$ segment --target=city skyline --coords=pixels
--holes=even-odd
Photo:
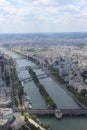
[[[85,0],[70,0],[72,1],[66,0],[60,0],[62,1],[56,0],[0,0],[0,33],[22,33],[41,32],[87,32],[87,27],[86,29],[87,23],[87,1]]]

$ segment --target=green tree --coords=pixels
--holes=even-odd
[[[86,89],[82,89],[80,93],[82,96],[85,96],[87,93]]]

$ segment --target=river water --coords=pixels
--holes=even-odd
[[[52,78],[48,77],[47,78],[41,79],[40,78],[40,82],[44,85],[45,88],[48,92],[57,105],[58,108],[72,108],[79,109],[80,107],[72,98],[72,97],[65,92],[60,86],[60,85],[55,82]],[[43,122],[47,123],[48,124],[52,127],[53,130],[87,130],[87,117],[65,117],[60,120],[57,119],[53,117],[40,117],[39,119]],[[33,108],[46,108],[46,105],[43,98],[39,92],[38,88],[37,87],[34,83],[33,81],[29,81],[31,82],[26,82],[24,85],[24,90],[30,98],[32,105]],[[27,70],[22,70],[21,67],[27,66],[31,65],[29,66],[37,66],[34,63],[26,59],[24,59],[19,55],[11,51],[6,50],[5,48],[1,48],[1,50],[16,60],[18,68],[20,68],[19,71],[18,76],[19,74],[19,78],[26,78],[30,76]],[[44,73],[46,73],[40,69],[34,69],[34,71],[35,71],[37,75]]]

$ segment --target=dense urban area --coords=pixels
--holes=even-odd
[[[78,40],[72,40],[68,39],[68,41],[62,39],[60,43],[58,44],[59,40],[54,43],[56,45],[51,45],[47,44],[43,45],[43,41],[41,46],[37,45],[37,42],[30,40],[30,45],[28,44],[29,40],[26,40],[26,44],[21,43],[25,41],[21,40],[20,41],[18,45],[17,44],[15,40],[11,45],[12,40],[7,44],[3,43],[3,39],[0,41],[4,44],[0,48],[0,130],[50,130],[52,129],[50,125],[42,122],[39,120],[38,115],[43,117],[43,115],[50,117],[49,116],[49,115],[58,119],[62,118],[64,116],[86,116],[87,114],[87,45],[76,45],[76,43],[76,42],[80,44],[81,44],[83,40],[86,44],[86,39],[84,40],[80,39]],[[71,112],[71,110],[58,108],[58,104],[57,104],[55,99],[54,99],[41,81],[41,79],[46,78],[47,78],[50,77],[58,84],[60,84],[60,87],[77,103],[80,108],[75,110],[74,108]],[[30,96],[28,96],[24,89],[25,87],[25,83],[27,82],[31,82],[33,81],[39,92],[41,97],[43,98],[43,101],[46,106],[45,109],[33,108],[33,104],[32,104]],[[19,68],[18,65],[17,60],[18,60],[22,61],[23,59],[33,63],[35,64],[31,66],[29,64]],[[29,75],[28,77],[24,76],[24,78],[21,77],[20,70],[26,70]],[[40,69],[42,70],[40,71],[45,73],[38,74],[38,76],[34,69]],[[10,53],[18,54],[19,58],[12,57]],[[66,45],[67,41],[69,43],[75,42],[75,45],[71,45],[67,44]],[[47,39],[45,39],[44,42],[46,41],[47,43]],[[53,39],[50,39],[51,43]],[[60,44],[63,42],[66,44]],[[48,36],[48,40],[49,42],[49,37]]]

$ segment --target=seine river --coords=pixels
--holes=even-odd
[[[40,81],[44,86],[45,88],[48,92],[57,105],[58,108],[73,108],[78,109],[81,107],[72,99],[73,98],[69,96],[71,95],[69,95],[61,88],[59,84],[54,81],[51,77],[46,77],[48,78],[40,79]],[[50,125],[51,126],[53,130],[87,130],[87,117],[63,117],[63,118],[59,120],[54,117],[40,117],[39,119],[43,122]],[[24,85],[24,90],[30,98],[32,105],[33,108],[46,108],[46,105],[43,98],[39,92],[38,88],[37,87],[34,83],[33,81],[29,81],[31,82],[26,82]],[[15,59],[16,62],[19,69],[19,74],[18,72],[19,77],[23,79],[23,78],[27,77],[26,78],[30,76],[27,70],[23,70],[20,68],[28,65],[29,66],[37,66],[34,63],[26,59],[24,59],[19,55],[11,51],[5,50],[7,49],[2,48],[3,52],[4,52],[10,56]],[[36,73],[38,75],[44,73],[46,73],[41,70],[42,69],[33,69]]]

